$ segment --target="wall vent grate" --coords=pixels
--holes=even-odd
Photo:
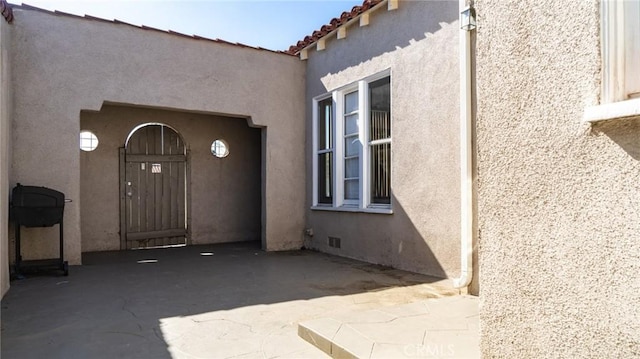
[[[329,236],[328,239],[328,243],[329,247],[337,248],[341,248],[341,239],[336,237],[333,237]]]

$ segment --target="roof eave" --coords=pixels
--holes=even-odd
[[[326,34],[314,40],[307,45],[294,51],[285,51],[288,53],[295,56],[302,56],[300,55],[315,47],[316,47],[321,39],[325,39],[331,36],[336,35],[342,28],[346,28],[354,24],[356,21],[360,21],[360,19],[363,15],[368,14],[379,9],[383,4],[388,4],[390,0],[381,0],[380,2],[372,6],[366,10],[360,13],[353,17],[345,23],[341,24]],[[393,6],[397,7],[397,0],[391,0],[395,5]]]

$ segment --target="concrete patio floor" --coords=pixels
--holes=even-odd
[[[310,251],[264,253],[255,242],[231,244],[117,252],[88,253],[83,256],[84,266],[73,266],[68,277],[45,274],[11,282],[11,288],[2,301],[1,358],[326,358],[327,354],[297,336],[298,323],[331,317],[340,318],[364,311],[379,315],[377,310],[456,294],[448,281]],[[421,357],[420,352],[411,351],[409,356]]]

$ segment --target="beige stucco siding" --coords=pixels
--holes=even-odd
[[[598,104],[600,91],[599,1],[572,2],[527,0],[523,1],[483,0],[476,2],[478,15],[477,66],[478,111],[477,120],[479,189],[478,196],[480,240],[481,346],[485,358],[630,358],[640,356],[640,277],[638,273],[640,259],[640,120],[634,119],[593,126],[581,122],[585,107]]]
[[[314,230],[314,236],[307,240],[307,245],[328,252],[403,269],[444,277],[458,276],[460,265],[459,217],[458,100],[458,4],[454,1],[403,1],[397,10],[387,12],[386,5],[371,14],[369,26],[349,26],[346,39],[327,38],[324,51],[310,50],[307,62],[307,186],[307,225]],[[392,152],[392,214],[351,213],[311,210],[312,200],[312,98],[319,96],[385,70],[391,71]],[[341,249],[328,247],[328,236],[341,238]]]
[[[98,112],[83,111],[81,115],[81,129],[91,131],[98,136],[99,146],[92,152],[81,152],[81,202],[82,214],[81,227],[83,251],[120,250],[120,221],[119,168],[118,149],[124,146],[127,136],[136,126],[146,123],[163,123],[177,131],[185,142],[189,152],[191,187],[189,210],[191,243],[202,244],[254,240],[260,240],[261,230],[261,136],[260,129],[248,127],[246,120],[242,119],[190,113],[107,105]],[[212,155],[210,150],[211,144],[216,139],[222,139],[229,145],[230,153],[226,158],[218,158]]]
[[[304,147],[304,94],[304,65],[291,56],[205,41],[200,41],[108,22],[93,21],[16,8],[12,49],[14,72],[15,107],[11,184],[18,182],[52,187],[61,191],[74,201],[65,208],[65,243],[67,258],[72,264],[80,263],[81,241],[80,156],[78,146],[81,110],[98,111],[105,102],[248,117],[253,126],[266,127],[263,153],[264,202],[262,230],[266,250],[297,249],[301,244],[301,233],[304,227],[304,215],[300,209],[304,204],[304,155],[299,149]],[[45,247],[30,240],[34,231],[26,231],[24,252],[34,257],[51,255]]]
[[[9,288],[9,273],[8,254],[9,248],[8,244],[9,240],[8,226],[9,218],[8,211],[9,207],[10,185],[9,187],[11,148],[11,132],[12,102],[10,48],[11,25],[7,24],[5,20],[0,18],[0,254],[0,295],[1,298]]]

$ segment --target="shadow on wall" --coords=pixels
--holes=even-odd
[[[324,63],[334,64],[333,68],[324,69],[329,73],[336,73],[342,70],[362,63],[364,59],[372,59],[386,53],[410,46],[412,43],[426,39],[442,29],[444,23],[450,24],[459,20],[458,3],[454,1],[412,1],[402,3],[398,9],[385,14],[387,10],[384,8],[373,14],[372,25],[352,31],[348,35],[346,41],[335,41],[327,45],[328,51],[315,52],[311,59],[320,55],[329,56],[341,61],[328,61],[318,60]],[[402,26],[393,26],[396,21],[402,21]],[[353,44],[359,44],[355,52]]]
[[[396,236],[391,241],[393,248],[397,253],[394,267],[444,278],[451,276],[451,265],[457,261],[458,257],[456,236],[451,236],[459,226],[452,228],[448,224],[458,224],[458,214],[447,212],[447,205],[441,202],[442,199],[434,198],[440,192],[436,190],[429,194],[416,196],[419,200],[411,200],[412,211],[408,214],[402,202],[394,195],[394,216],[397,220],[392,226],[393,232],[402,235]],[[440,256],[445,257],[439,259],[433,251],[431,245],[441,250]],[[438,217],[426,217],[423,213],[438,213]],[[437,211],[430,207],[441,207],[443,211]],[[440,260],[445,260],[449,265],[443,265]],[[441,251],[450,245],[451,250]],[[449,266],[449,275],[444,268]]]
[[[393,199],[393,215],[350,212],[314,211],[309,220],[309,225],[315,232],[313,237],[306,240],[305,246],[324,252],[377,264],[443,278],[447,278],[447,273],[429,245],[435,245],[441,250],[451,245],[451,251],[442,251],[455,263],[459,256],[455,248],[455,237],[448,225],[453,217],[457,225],[457,216],[451,217],[446,210],[441,211],[439,217],[428,218],[423,214],[434,212],[427,207],[435,206],[433,198],[438,193],[422,193],[416,197],[422,200],[413,200],[411,204],[415,218],[412,219],[398,199]],[[335,244],[335,238],[341,242],[338,249]],[[413,221],[418,221],[420,230]]]
[[[604,134],[621,147],[629,155],[636,160],[640,161],[640,142],[638,139],[638,133],[640,133],[640,119],[626,119],[606,122],[594,125],[593,132],[597,134]]]
[[[27,280],[14,284],[2,303],[2,357],[127,357],[150,358],[232,356],[253,351],[256,356],[262,351],[267,357],[273,357],[268,348],[281,353],[282,338],[293,331],[293,323],[303,318],[313,318],[337,310],[346,310],[350,301],[362,303],[366,301],[338,297],[433,282],[433,278],[385,268],[309,251],[279,252],[262,253],[259,242],[147,250],[91,253],[83,253],[83,267],[72,267],[72,274],[65,282],[55,277],[41,277]],[[261,343],[268,335],[269,341],[263,348]],[[388,294],[380,293],[382,299],[391,299]],[[247,334],[236,338],[244,329]],[[39,338],[36,344],[28,338]],[[420,292],[426,298],[429,294]]]
[[[81,130],[93,131],[100,142],[94,151],[80,153],[82,252],[115,250],[120,248],[120,185],[118,149],[123,146],[126,138],[136,126],[147,123],[162,123],[175,129],[183,139],[189,152],[187,179],[187,213],[192,244],[200,244],[260,240],[261,230],[261,129],[248,127],[247,119],[182,111],[109,104],[105,104],[99,112],[83,111],[80,117]],[[173,222],[177,222],[172,214],[163,212],[160,218],[146,207],[147,219],[143,224],[144,215],[140,217],[139,231],[170,229]],[[211,153],[214,140],[223,140],[229,155],[217,157]],[[146,194],[173,193],[164,189],[153,192],[155,180],[151,173],[145,177],[151,181],[146,186]]]

